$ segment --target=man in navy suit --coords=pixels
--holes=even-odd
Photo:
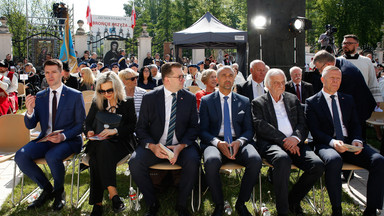
[[[266,75],[267,71],[265,63],[261,60],[255,60],[250,63],[250,70],[252,77],[252,79],[241,84],[236,84],[237,93],[244,96],[248,97],[250,102],[254,99],[261,95],[265,94],[264,85],[264,79]]]
[[[381,209],[383,204],[384,188],[384,157],[367,145],[362,142],[361,131],[360,125],[353,98],[349,95],[338,92],[342,78],[342,73],[336,66],[328,66],[323,69],[321,81],[323,82],[323,89],[318,93],[306,101],[307,106],[306,111],[307,122],[315,143],[315,151],[325,163],[325,179],[327,189],[332,206],[333,215],[337,216],[342,215],[341,202],[341,192],[342,188],[340,175],[343,161],[354,164],[369,170],[369,176],[367,188],[367,206],[363,215],[366,216],[376,215],[376,209]],[[348,143],[360,147],[364,148],[356,152],[349,152],[344,143]]]
[[[279,69],[270,69],[265,78],[265,83],[268,89],[268,93],[252,101],[252,106],[253,120],[255,131],[255,141],[257,138],[257,150],[269,163],[273,165],[273,181],[276,198],[276,207],[279,216],[288,215],[289,211],[297,215],[302,215],[303,211],[300,205],[301,201],[310,190],[317,180],[322,176],[324,169],[324,165],[320,158],[304,142],[308,133],[303,110],[299,101],[296,96],[285,91],[286,78],[284,72]],[[292,163],[304,171],[304,172],[288,194],[289,177]]]
[[[174,151],[174,157],[168,161],[173,165],[177,164],[182,167],[182,171],[179,186],[179,193],[176,205],[176,210],[179,215],[189,215],[186,206],[187,199],[193,187],[198,174],[200,159],[199,149],[196,142],[195,143],[198,133],[198,119],[195,95],[183,89],[185,77],[181,69],[182,65],[175,62],[165,63],[161,68],[162,74],[163,85],[144,95],[141,107],[136,131],[140,144],[130,159],[129,166],[134,180],[143,194],[146,202],[149,208],[148,216],[157,214],[159,207],[159,203],[155,195],[155,190],[148,171],[148,168],[153,165],[168,160],[167,152],[159,146],[164,145]]]
[[[211,192],[213,201],[215,205],[213,216],[219,216],[223,214],[224,210],[224,201],[219,171],[222,164],[229,161],[233,161],[246,167],[236,205],[236,210],[240,216],[246,216],[251,215],[244,204],[250,197],[253,188],[256,183],[261,166],[261,159],[252,142],[253,132],[249,99],[231,91],[235,77],[235,73],[230,66],[224,66],[217,71],[217,78],[219,85],[219,90],[212,94],[202,98],[200,109],[200,132],[201,144],[204,154],[204,165],[206,173],[206,180]]]
[[[62,73],[63,66],[61,61],[56,59],[46,60],[44,64],[45,75],[49,88],[40,92],[35,96],[29,94],[26,98],[26,104],[27,112],[25,116],[25,124],[28,129],[35,128],[40,121],[41,132],[38,138],[30,142],[15,153],[15,160],[20,169],[43,189],[43,191],[37,200],[27,207],[33,209],[41,207],[44,203],[53,198],[55,198],[53,205],[53,210],[60,210],[65,204],[64,181],[65,171],[63,160],[72,154],[80,152],[82,144],[82,139],[81,135],[83,122],[85,118],[85,111],[83,98],[81,92],[65,86],[62,82]],[[45,158],[50,169],[54,180],[54,188],[51,184],[40,168],[35,164],[34,160],[40,158]],[[49,136],[47,141],[43,142],[37,142],[41,139],[56,130],[64,130],[56,135]]]

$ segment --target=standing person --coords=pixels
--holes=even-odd
[[[40,195],[27,209],[35,209],[40,207],[53,198],[55,199],[52,207],[54,211],[62,209],[65,205],[65,198],[64,183],[65,169],[63,164],[63,160],[72,154],[80,152],[82,145],[82,136],[81,138],[82,127],[85,117],[85,112],[84,103],[82,95],[79,91],[67,87],[61,82],[62,78],[62,64],[60,60],[54,59],[45,61],[43,67],[44,67],[45,75],[49,88],[40,92],[35,96],[29,94],[26,98],[26,105],[27,111],[25,115],[25,124],[28,129],[34,129],[39,122],[41,127],[41,132],[38,138],[30,142],[16,152],[15,160],[21,171],[34,181],[43,191]],[[54,180],[54,188],[51,184],[43,172],[34,161],[39,158],[45,158],[50,169]],[[47,141],[37,142],[57,129],[62,131],[54,135],[49,136]]]
[[[203,96],[208,95],[214,92],[217,84],[217,80],[216,71],[212,69],[208,69],[203,71],[201,79],[204,84],[207,87],[197,92],[196,93],[197,107],[199,110],[201,99]]]
[[[245,167],[245,172],[241,182],[240,190],[235,207],[239,216],[251,216],[251,213],[246,208],[245,204],[250,198],[252,190],[257,181],[258,175],[260,171],[262,161],[252,142],[253,134],[250,105],[249,99],[231,91],[235,77],[235,73],[230,66],[224,66],[217,71],[217,81],[219,85],[219,91],[202,98],[200,110],[200,131],[201,145],[204,157],[204,164],[206,175],[206,180],[211,192],[213,201],[215,205],[215,209],[212,216],[221,216],[224,212],[224,200],[219,171],[222,164],[229,161],[233,161]]]
[[[153,64],[153,60],[154,60],[151,55],[151,52],[147,52],[147,56],[143,61],[143,66],[147,66],[148,65]]]
[[[124,49],[120,49],[119,51],[119,55],[120,55],[117,63],[118,63],[120,71],[121,70],[128,68],[127,64],[126,63],[126,57],[125,59],[126,53]]]
[[[108,137],[108,139],[99,141],[91,140],[87,143],[87,151],[90,157],[89,163],[90,167],[90,191],[89,204],[94,206],[91,215],[102,215],[102,203],[104,190],[107,189],[109,193],[109,198],[112,202],[113,211],[116,213],[123,211],[125,207],[118,194],[116,186],[116,166],[118,162],[129,154],[133,152],[135,146],[134,135],[133,135],[136,124],[136,115],[134,109],[134,103],[132,98],[128,99],[125,94],[124,87],[118,76],[114,73],[110,71],[102,74],[96,84],[95,98],[92,103],[89,113],[85,121],[85,129],[84,133],[89,137],[97,135],[100,137]],[[114,128],[105,129],[100,132],[96,131],[95,123],[98,112],[105,112],[114,113],[122,116],[121,120],[118,127]]]
[[[249,81],[236,85],[237,93],[238,93],[249,98],[250,102],[254,99],[265,94],[264,86],[264,79],[266,75],[267,71],[265,70],[266,66],[264,62],[260,60],[255,60],[250,63],[250,70],[252,79]]]
[[[296,95],[301,103],[305,105],[305,100],[314,94],[313,88],[312,84],[306,82],[302,80],[302,69],[296,66],[290,68],[290,72],[291,80],[286,83],[285,87],[287,92],[289,92]]]
[[[147,90],[151,90],[155,88],[156,87],[156,83],[153,79],[150,71],[148,66],[144,66],[140,72],[139,75],[138,82],[138,86],[142,88]]]
[[[186,207],[186,203],[197,178],[200,161],[199,148],[196,142],[198,131],[198,119],[195,96],[191,93],[183,89],[184,75],[181,70],[181,64],[174,62],[163,64],[161,69],[163,82],[163,86],[158,88],[144,95],[140,111],[140,114],[136,132],[140,142],[129,162],[129,166],[134,180],[143,194],[149,209],[147,216],[156,215],[159,208],[159,202],[155,195],[155,190],[148,171],[149,167],[160,162],[169,161],[172,165],[177,164],[182,167],[178,197],[176,203],[176,210],[178,215],[190,215]],[[164,145],[174,152],[174,157],[169,160],[166,151],[159,146]]]
[[[10,81],[11,82],[6,91],[8,95],[8,97],[10,108],[9,113],[13,113],[14,114],[17,112],[18,108],[18,99],[17,95],[18,83],[18,79],[17,74],[13,73],[15,72],[8,71],[8,67],[9,67],[8,63],[4,61],[0,61],[0,75],[7,77]]]
[[[308,130],[306,124],[303,110],[299,101],[295,95],[285,92],[286,77],[283,71],[279,69],[270,69],[265,78],[265,82],[268,92],[252,101],[253,120],[255,131],[255,138],[257,141],[257,149],[263,158],[274,167],[272,172],[274,189],[276,198],[276,206],[278,215],[288,215],[289,211],[296,215],[302,215],[303,211],[300,205],[301,201],[312,188],[316,181],[322,176],[324,169],[324,165],[320,158],[304,142],[308,134]],[[288,186],[292,162],[294,164],[304,172],[288,194]]]
[[[140,74],[128,68],[123,70],[119,72],[119,77],[122,81],[125,87],[125,92],[128,98],[134,98],[135,109],[137,117],[139,117],[139,114],[143,96],[147,91],[144,89],[137,86],[137,80],[139,75]]]
[[[363,216],[372,216],[376,215],[376,209],[382,209],[384,192],[384,157],[374,150],[369,145],[362,143],[361,130],[353,98],[349,95],[338,92],[342,78],[342,73],[336,66],[328,66],[323,69],[321,81],[323,82],[323,89],[318,93],[306,101],[307,106],[306,111],[307,122],[315,143],[315,151],[325,163],[325,181],[327,189],[332,206],[332,216],[342,216],[341,200],[342,186],[340,173],[343,165],[343,161],[365,168],[369,171],[367,190],[367,204]],[[349,152],[344,143],[350,143],[355,146],[364,147],[363,149],[356,152]]]
[[[95,86],[96,80],[91,69],[88,67],[84,67],[86,68],[82,68],[80,72],[81,76],[79,84],[79,90],[82,91],[90,90],[94,91],[95,90]]]

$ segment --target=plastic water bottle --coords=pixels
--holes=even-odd
[[[130,171],[128,167],[124,173],[125,176],[129,176],[130,175]]]
[[[228,201],[225,201],[224,204],[224,210],[225,214],[230,215],[232,214],[232,209]]]
[[[37,199],[40,195],[42,191],[42,189],[38,189],[37,191],[30,196],[27,200],[28,203],[31,203]]]
[[[265,216],[270,216],[271,215],[268,208],[266,207],[264,203],[263,202],[261,209],[262,215]]]
[[[139,211],[141,209],[138,197],[136,191],[133,187],[130,187],[129,192],[130,199],[132,203],[132,207],[134,208],[131,208],[135,211]]]

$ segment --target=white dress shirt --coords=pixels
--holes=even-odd
[[[259,83],[255,82],[252,78],[252,83],[253,97],[254,95],[253,99],[257,98],[258,96],[262,96],[264,93],[264,84],[263,82]]]
[[[164,87],[165,106],[165,122],[163,134],[160,139],[159,143],[163,144],[164,145],[166,144],[166,140],[167,140],[169,124],[172,106],[172,101],[173,97],[172,96],[172,92],[168,90]],[[176,137],[176,128],[173,136],[172,145],[180,144]],[[177,92],[176,94],[176,99],[177,97]],[[177,115],[176,117],[176,122],[177,120]]]

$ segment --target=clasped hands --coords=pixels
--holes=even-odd
[[[230,144],[224,141],[219,141],[217,145],[217,147],[221,152],[221,153],[229,159],[233,160],[237,159],[235,157],[237,154],[241,144],[239,140],[235,140],[237,141],[234,141]],[[233,150],[233,154],[231,156],[231,153],[229,149],[231,146]]]
[[[151,144],[153,143],[149,144],[149,148],[156,156],[157,157],[161,159],[168,159],[171,164],[173,165],[176,163],[178,156],[183,149],[188,146],[185,144],[181,144],[166,146],[168,148],[173,151],[174,155],[175,156],[171,159],[168,158],[168,155],[166,151],[159,146],[162,144]]]
[[[284,139],[283,140],[283,147],[292,154],[298,154],[296,155],[300,156],[300,149],[297,145],[299,144],[299,140],[294,137],[290,136],[292,137],[288,137]]]

